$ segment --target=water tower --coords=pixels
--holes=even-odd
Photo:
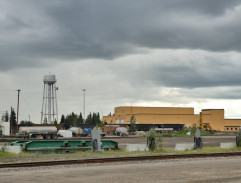
[[[57,99],[56,90],[58,90],[58,88],[56,86],[56,79],[55,75],[48,74],[50,75],[45,75],[43,80],[44,84],[43,95],[42,109],[41,114],[41,124],[45,123],[52,124],[53,124],[56,119],[58,122],[58,116]]]

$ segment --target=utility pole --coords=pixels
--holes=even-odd
[[[10,120],[9,118],[10,124],[10,134],[14,133],[13,132],[13,125],[11,120],[12,110],[13,110],[11,105]]]
[[[85,125],[85,93],[86,89],[82,89],[83,93],[83,122]]]
[[[18,90],[18,96],[17,109],[17,127],[16,131],[18,132],[18,123],[19,109],[19,101],[20,91],[22,90],[18,89],[17,92]]]

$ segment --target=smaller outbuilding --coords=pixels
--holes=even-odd
[[[9,136],[10,134],[10,122],[5,122],[1,121],[0,124],[0,135],[5,136]]]

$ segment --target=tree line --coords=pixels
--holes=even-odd
[[[79,115],[74,113],[73,111],[72,113],[71,113],[67,115],[66,116],[62,114],[60,122],[60,124],[65,124],[73,126],[78,126],[79,124],[83,124],[84,122],[84,120],[81,111]],[[97,113],[92,113],[90,112],[87,116],[85,122],[85,124],[90,124],[100,126],[102,125],[102,120],[100,118],[99,112]]]
[[[14,133],[17,129],[17,125],[16,114],[14,110],[15,109],[11,107],[11,109],[10,116],[7,110],[2,116],[1,119],[3,122],[10,122],[10,125],[11,133]]]

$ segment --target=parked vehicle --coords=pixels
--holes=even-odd
[[[57,132],[58,136],[58,137],[71,138],[73,137],[73,135],[72,131],[68,130],[60,130]]]
[[[85,135],[83,136],[91,136],[91,128],[84,128],[83,134]]]
[[[82,136],[83,134],[83,129],[79,127],[72,127],[68,130],[72,132],[73,136],[73,137]]]
[[[79,137],[77,136],[82,137],[88,137],[86,136],[90,137],[91,135],[91,133],[92,129],[90,128],[85,128],[83,129],[79,127],[72,127],[68,130],[72,131],[73,137]],[[102,133],[101,135],[102,137],[105,136],[105,133]]]
[[[54,126],[26,126],[28,127],[24,126],[26,127],[20,127],[19,130],[19,134],[20,136],[24,136],[24,138],[29,138],[44,137],[42,138],[47,139],[49,138],[53,139],[57,138],[57,128]]]
[[[116,131],[115,132],[117,136],[127,136],[128,132],[128,129],[124,127],[120,127],[116,128]]]

